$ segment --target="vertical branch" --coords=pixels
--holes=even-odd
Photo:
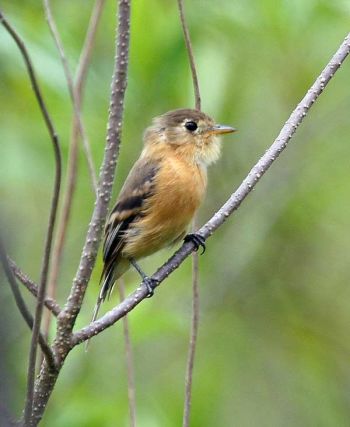
[[[123,331],[125,350],[125,356],[127,372],[128,395],[128,399],[130,419],[130,427],[136,427],[136,405],[134,373],[133,361],[133,357],[130,337],[128,317],[127,315],[123,317]],[[118,287],[121,303],[125,298],[125,288],[123,279],[119,279]]]
[[[186,372],[185,381],[185,397],[183,419],[183,427],[188,427],[189,425],[191,404],[192,400],[192,384],[194,363],[199,325],[199,312],[200,308],[199,301],[199,269],[198,252],[192,252],[192,310],[191,329]],[[194,58],[192,46],[189,32],[185,17],[183,0],[178,0],[178,5],[181,23],[182,27],[192,75],[193,86],[195,99],[195,107],[197,110],[201,110],[201,99],[198,78]],[[192,224],[193,232],[196,232],[196,217],[195,217]]]
[[[124,104],[124,97],[127,84],[127,77],[129,50],[130,28],[130,0],[119,0],[118,15],[118,21],[117,52],[112,82],[109,119],[107,129],[107,141],[104,159],[101,168],[98,193],[95,206],[89,226],[79,265],[68,300],[59,317],[60,332],[65,336],[70,335],[81,306],[86,289],[96,258],[111,195],[117,158],[118,158],[121,135]]]
[[[186,47],[188,54],[192,77],[195,99],[195,107],[197,110],[201,110],[201,98],[200,94],[198,78],[195,64],[192,46],[189,31],[187,26],[185,17],[184,10],[183,0],[178,0],[178,5],[180,16]]]
[[[6,19],[0,10],[0,21],[16,43],[23,57],[31,83],[34,92],[50,136],[53,146],[55,162],[55,172],[54,185],[49,218],[49,221],[44,249],[36,307],[32,331],[32,337],[29,356],[29,360],[27,380],[27,392],[25,410],[25,422],[29,421],[31,416],[33,400],[34,390],[35,368],[38,342],[39,338],[41,321],[44,304],[50,258],[54,227],[56,218],[59,197],[61,177],[61,156],[58,138],[41,93],[28,52],[24,43],[18,34]]]
[[[192,314],[190,338],[186,371],[185,382],[185,397],[183,417],[183,427],[189,427],[191,406],[192,398],[192,385],[194,364],[199,325],[199,313],[200,309],[199,290],[199,267],[198,252],[193,252],[192,255]],[[193,231],[196,232],[196,218],[193,221]]]
[[[77,171],[78,147],[80,123],[78,114],[74,114],[71,132],[68,163],[67,168],[67,175],[62,204],[62,210],[58,224],[55,242],[53,249],[52,263],[48,288],[48,297],[55,298],[59,272],[66,235],[70,216],[76,181]],[[81,111],[83,95],[88,69],[90,63],[99,21],[106,0],[96,0],[90,19],[83,47],[80,56],[78,68],[75,79],[74,90],[75,110]],[[47,337],[51,321],[51,313],[46,311],[44,318],[44,324],[43,328],[44,334]],[[94,174],[90,176],[94,178]]]

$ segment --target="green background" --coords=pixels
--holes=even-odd
[[[350,417],[350,286],[350,208],[349,79],[350,65],[347,61],[315,104],[289,146],[237,212],[208,241],[206,254],[200,258],[201,318],[193,387],[192,427],[219,426],[348,426]],[[203,224],[225,201],[272,142],[286,120],[349,31],[350,8],[348,0],[304,0],[284,1],[262,0],[186,0],[186,8],[197,64],[204,110],[219,122],[236,126],[240,132],[224,138],[222,159],[210,169],[208,196],[198,215]],[[51,146],[18,51],[4,29],[0,27],[0,175],[1,222],[10,254],[33,279],[38,279],[52,186],[54,165]],[[132,1],[130,73],[126,99],[122,144],[115,187],[116,195],[129,169],[141,150],[142,132],[154,116],[175,108],[194,106],[191,79],[175,0]],[[154,298],[145,301],[129,315],[134,355],[138,427],[169,427],[181,425],[191,309],[191,264],[189,258],[158,290]],[[87,354],[81,345],[69,355],[45,414],[42,426],[112,427],[129,425],[122,323],[118,323],[94,339]],[[40,0],[3,0],[1,7],[25,40],[61,140],[65,166],[73,112],[59,57],[48,29]],[[114,52],[115,1],[107,1],[100,25],[85,94],[83,113],[96,165],[100,165],[103,155]],[[5,279],[1,279],[1,402],[10,404],[12,412],[19,415],[24,401],[29,334],[16,308]],[[84,156],[80,153],[77,191],[59,280],[58,301],[63,304],[75,273],[94,202]],[[84,0],[53,2],[53,9],[71,67],[75,70],[93,2]],[[98,290],[98,281],[102,266],[100,255],[77,324],[78,329],[89,322]],[[144,269],[151,274],[172,252],[164,251],[142,262]],[[127,292],[137,287],[138,277],[132,271],[126,275]],[[102,311],[112,308],[119,299],[116,291]],[[34,301],[23,291],[30,305]]]

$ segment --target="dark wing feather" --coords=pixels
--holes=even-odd
[[[103,249],[103,256],[104,266],[101,278],[103,284],[101,290],[100,297],[103,301],[109,293],[114,283],[114,276],[113,272],[116,267],[117,262],[125,243],[125,234],[131,224],[142,212],[142,208],[146,199],[152,195],[154,190],[154,179],[156,174],[159,169],[159,162],[146,158],[141,158],[135,164],[131,170],[126,180],[115,205],[110,214],[105,230],[105,237]]]

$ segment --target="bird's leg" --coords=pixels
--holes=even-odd
[[[147,297],[149,298],[153,296],[155,287],[157,286],[158,282],[156,279],[151,278],[146,275],[135,260],[136,259],[130,258],[130,262],[141,277],[142,279],[142,283],[146,286],[148,293]]]
[[[195,251],[199,251],[198,250],[200,246],[202,249],[201,255],[204,254],[205,250],[206,250],[205,239],[204,237],[197,233],[189,233],[191,234],[187,234],[184,239],[185,242],[192,242],[195,246]]]

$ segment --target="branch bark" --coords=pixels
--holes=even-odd
[[[209,238],[227,219],[242,203],[272,164],[286,147],[288,143],[314,103],[342,64],[350,52],[350,32],[335,54],[331,59],[314,83],[292,113],[275,140],[271,146],[254,166],[238,188],[230,197],[227,201],[214,215],[211,219],[198,230],[198,233],[205,239]],[[74,334],[72,340],[72,345],[74,346],[96,335],[112,325],[136,307],[141,301],[147,297],[148,291],[144,286],[140,286],[121,303],[103,316]],[[191,253],[194,249],[194,244],[191,242],[186,242],[181,247],[172,257],[153,274],[152,278],[158,281],[158,285],[172,273]]]

